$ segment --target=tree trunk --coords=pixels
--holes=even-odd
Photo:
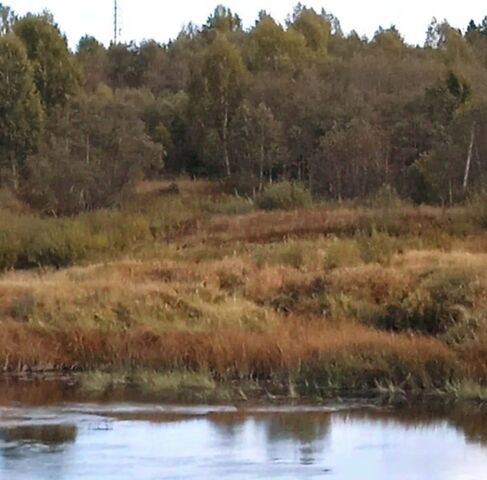
[[[86,136],[86,158],[86,164],[88,165],[90,164],[91,152],[90,137],[88,133]]]
[[[223,156],[223,160],[227,177],[231,177],[231,169],[228,150],[228,106],[225,101],[223,121],[222,124],[222,138]]]
[[[12,183],[14,191],[17,191],[19,186],[18,176],[17,161],[16,162],[15,154],[12,153],[10,156],[11,167],[12,175]]]
[[[469,147],[466,164],[463,185],[463,189],[464,193],[466,193],[468,188],[468,184],[470,172],[473,153],[473,150],[475,142],[475,125],[476,127],[475,121],[472,125],[471,130],[471,137]]]
[[[264,164],[265,156],[264,143],[262,138],[260,149],[260,154],[259,175],[259,189],[258,187],[259,192],[262,191],[264,183]]]

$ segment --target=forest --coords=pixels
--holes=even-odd
[[[324,10],[319,12],[298,4],[283,26],[262,10],[252,28],[244,29],[237,13],[219,5],[203,26],[188,24],[176,38],[163,45],[153,40],[105,45],[90,36],[81,37],[75,52],[69,49],[61,28],[49,12],[18,17],[8,6],[0,6],[0,161],[2,185],[11,187],[21,199],[43,213],[53,215],[72,214],[115,205],[141,179],[154,179],[164,175],[202,177],[221,181],[231,191],[249,197],[260,193],[268,184],[283,181],[297,182],[315,197],[333,200],[364,199],[386,187],[413,202],[446,205],[461,202],[485,188],[487,168],[487,18],[471,21],[463,32],[433,19],[427,30],[423,47],[408,45],[395,27],[379,28],[371,40],[352,32],[344,35],[338,19]]]

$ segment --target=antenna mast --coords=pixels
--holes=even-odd
[[[115,46],[118,42],[118,1],[116,0],[114,0],[114,44]]]

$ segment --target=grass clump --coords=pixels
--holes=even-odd
[[[472,314],[477,295],[477,287],[475,277],[469,272],[459,269],[449,269],[435,272],[422,281],[415,290],[401,302],[387,305],[384,312],[377,318],[376,325],[383,329],[395,331],[413,331],[436,336],[445,335],[452,340],[457,337],[461,341],[466,325],[469,333],[474,334],[474,321]]]
[[[143,216],[134,214],[124,214],[120,212],[98,211],[72,218],[43,218],[29,215],[18,217],[3,212],[0,230],[0,270],[17,269],[29,269],[43,267],[63,268],[97,256],[112,256],[126,251],[137,243],[146,242],[152,238],[148,222]]]
[[[401,241],[396,237],[391,236],[390,234],[373,229],[371,233],[369,234],[361,232],[355,235],[358,244],[361,259],[366,263],[388,263],[394,254],[401,249]]]
[[[341,238],[334,238],[326,250],[325,264],[328,269],[332,269],[355,266],[362,263],[362,256],[359,243],[355,239]]]
[[[256,198],[255,202],[258,208],[265,210],[288,210],[309,207],[312,203],[312,198],[309,191],[297,183],[285,182],[280,182],[266,187]]]

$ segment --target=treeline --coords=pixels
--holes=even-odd
[[[385,185],[416,202],[454,203],[487,186],[487,16],[481,23],[471,22],[464,33],[434,19],[428,29],[424,47],[409,46],[395,27],[379,28],[372,39],[361,38],[354,32],[344,35],[335,16],[298,5],[283,26],[263,11],[252,28],[244,29],[238,15],[219,5],[203,27],[187,25],[176,38],[164,46],[154,41],[104,46],[93,37],[82,37],[75,53],[69,51],[66,40],[50,14],[16,16],[7,6],[0,7],[0,151],[1,181],[41,211],[68,214],[115,204],[137,179],[157,177],[164,173],[211,177],[224,180],[228,186],[246,195],[260,191],[269,183],[284,180],[301,182],[317,196],[334,199],[363,198],[374,194]]]

